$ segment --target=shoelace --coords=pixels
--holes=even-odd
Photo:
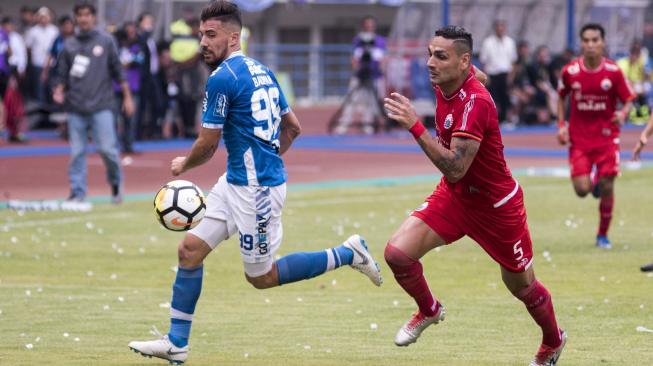
[[[408,323],[406,327],[412,330],[416,328],[423,323],[426,318],[425,316],[418,311],[412,314],[414,315]]]

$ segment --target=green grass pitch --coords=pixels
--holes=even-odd
[[[378,289],[363,276],[346,267],[312,280],[260,292],[245,281],[236,240],[231,238],[212,253],[205,264],[204,289],[195,314],[188,365],[412,365],[527,365],[540,342],[540,332],[521,304],[512,297],[501,283],[498,266],[476,244],[466,239],[424,257],[425,272],[434,293],[448,308],[447,320],[427,330],[418,342],[405,349],[393,345],[394,334],[416,307],[397,285],[385,263],[381,263],[385,283]],[[153,325],[166,332],[177,245],[183,235],[163,230],[155,220],[149,200],[118,206],[98,205],[92,213],[36,212],[19,213],[4,210],[0,219],[0,365],[165,365],[163,360],[147,359],[127,350],[129,340],[151,339],[148,329]],[[552,293],[560,325],[567,330],[570,338],[559,365],[650,365],[653,358],[653,333],[635,331],[638,326],[653,328],[653,277],[639,272],[638,266],[653,261],[653,230],[650,170],[625,172],[616,184],[616,206],[611,233],[614,249],[604,252],[593,247],[598,217],[597,200],[575,198],[568,178],[522,178],[534,246],[536,274]],[[290,188],[284,215],[285,239],[278,254],[321,249],[338,244],[353,232],[363,234],[380,263],[385,242],[407,214],[431,192],[433,184],[414,184],[307,190]]]

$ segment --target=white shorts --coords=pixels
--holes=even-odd
[[[274,261],[274,255],[281,244],[283,233],[281,214],[286,195],[286,184],[272,187],[262,186],[240,186],[229,184],[226,179],[226,175],[222,175],[207,197],[207,209],[203,220],[193,229],[188,231],[203,240],[213,249],[221,242],[238,231],[241,253],[245,268],[245,272],[251,277],[257,277],[269,272]]]

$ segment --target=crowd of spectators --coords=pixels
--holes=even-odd
[[[107,29],[114,38],[124,75],[129,85],[136,112],[129,116],[121,110],[123,95],[118,83],[114,84],[116,117],[121,150],[127,153],[134,153],[134,140],[180,137],[192,137],[197,135],[203,90],[202,86],[210,72],[200,60],[198,31],[200,19],[190,10],[185,12],[183,17],[170,25],[171,40],[157,39],[153,37],[156,20],[151,13],[142,13],[137,18]],[[0,128],[4,126],[6,139],[13,143],[27,143],[24,131],[29,128],[28,124],[51,123],[56,115],[64,115],[62,122],[67,122],[62,106],[53,101],[52,90],[57,71],[57,60],[66,39],[74,35],[76,30],[72,15],[64,14],[57,18],[48,7],[33,8],[23,5],[17,18],[0,13]],[[62,136],[66,136],[66,123],[59,123]]]

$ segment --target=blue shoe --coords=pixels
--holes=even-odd
[[[611,243],[608,238],[607,236],[602,235],[598,235],[596,239],[596,247],[603,249],[611,249],[612,247]]]

